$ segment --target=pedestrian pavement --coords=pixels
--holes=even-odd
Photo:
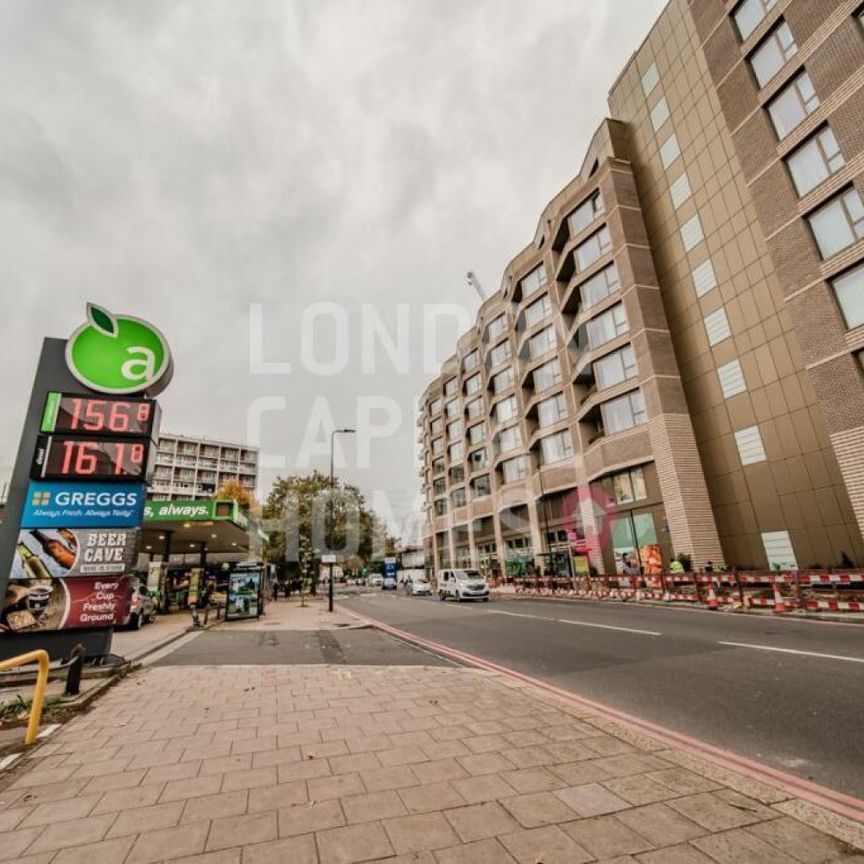
[[[619,864],[864,862],[864,825],[823,811],[782,791],[698,760],[527,685],[494,673],[454,666],[429,666],[419,665],[290,665],[155,666],[125,679],[0,779],[0,860],[42,864],[143,864],[166,861],[184,864],[337,864],[378,861],[402,864],[573,864],[595,861]],[[326,614],[317,600],[305,609],[285,601],[269,606],[266,618],[240,626],[261,631],[318,624],[335,628],[352,623],[343,613]]]

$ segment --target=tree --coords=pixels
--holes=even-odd
[[[269,561],[278,565],[288,574],[311,577],[313,588],[317,580],[316,563],[329,550],[355,565],[368,563],[375,554],[382,554],[389,539],[382,521],[369,509],[364,497],[358,488],[337,478],[334,483],[332,502],[333,514],[331,531],[330,508],[330,478],[317,470],[307,476],[277,477],[263,509],[266,529],[270,535],[267,557]]]
[[[217,500],[236,500],[242,509],[254,515],[258,515],[261,509],[258,500],[254,497],[254,493],[236,479],[230,479],[225,482],[217,491],[213,497]]]

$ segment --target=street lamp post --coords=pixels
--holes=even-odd
[[[334,519],[334,488],[335,484],[334,467],[334,451],[335,435],[340,434],[352,434],[357,430],[347,428],[333,430],[331,433],[330,460],[329,512],[329,528],[328,551],[330,557],[329,564],[328,597],[328,611],[333,613],[334,609],[333,555]]]

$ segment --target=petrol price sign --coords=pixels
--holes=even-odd
[[[42,433],[54,433],[84,435],[97,434],[101,437],[127,436],[154,439],[158,437],[160,413],[157,402],[147,399],[96,397],[67,393],[51,392],[46,399],[41,426]]]
[[[32,479],[53,480],[112,480],[147,481],[151,442],[147,439],[122,439],[95,437],[61,436],[40,436],[36,448],[31,475]]]

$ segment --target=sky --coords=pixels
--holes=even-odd
[[[159,325],[174,352],[175,378],[160,399],[165,430],[260,444],[263,464],[258,496],[264,498],[276,475],[329,469],[330,424],[359,429],[336,453],[340,475],[357,484],[402,534],[418,493],[416,405],[441,360],[453,353],[457,331],[473,321],[480,301],[464,277],[471,269],[489,293],[499,287],[506,263],[531,241],[544,205],[579,171],[587,144],[604,115],[609,88],[658,15],[666,0],[195,0],[5,0],[0,6],[0,342],[1,349],[0,488],[10,477],[42,337],[66,337],[83,320],[87,300]]]

